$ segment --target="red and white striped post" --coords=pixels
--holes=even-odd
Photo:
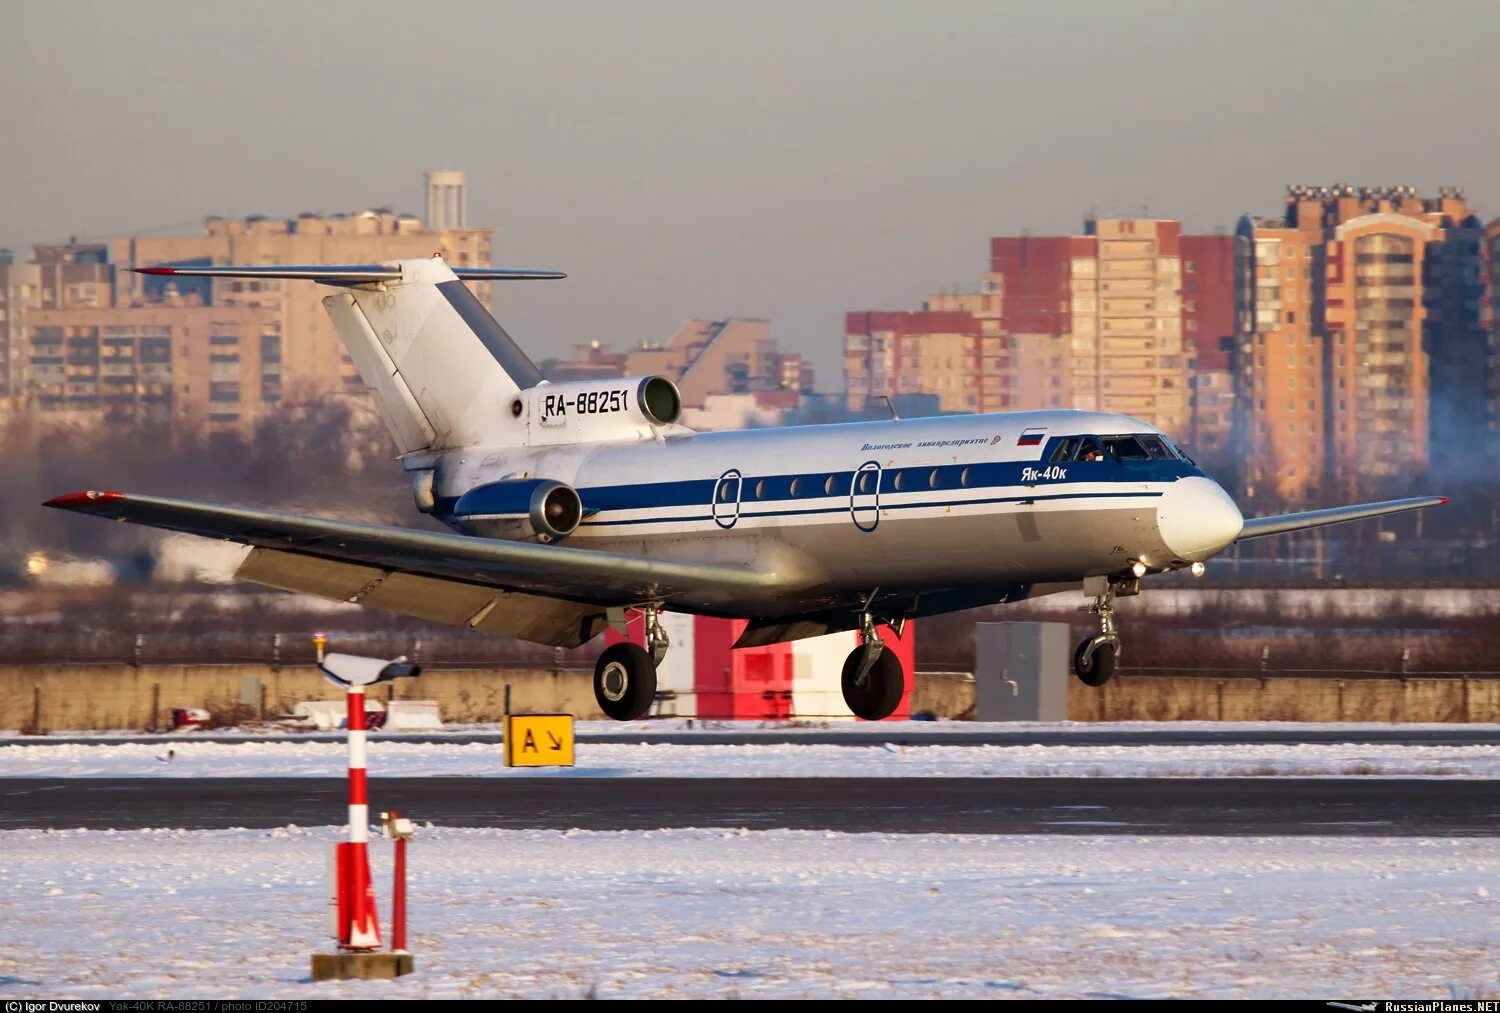
[[[341,846],[340,875],[341,897],[346,899],[347,907],[340,917],[339,946],[345,950],[376,950],[381,942],[373,885],[368,858],[368,836],[369,820],[366,745],[365,694],[363,685],[352,684],[346,687],[347,705],[348,771],[349,797],[349,841]]]

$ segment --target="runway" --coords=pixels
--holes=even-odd
[[[371,810],[394,808],[416,820],[445,826],[606,830],[692,827],[781,828],[859,832],[1168,835],[1500,836],[1500,784],[1490,780],[1367,778],[763,778],[727,779],[508,777],[504,778],[371,778]],[[0,778],[0,828],[207,829],[329,825],[345,820],[346,784],[342,779],[286,778],[94,779]]]

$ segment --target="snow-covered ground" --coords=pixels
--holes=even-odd
[[[0,832],[0,997],[226,998],[419,997],[953,997],[1171,996],[1357,998],[1494,996],[1500,986],[1492,955],[1500,949],[1500,852],[1486,839],[1182,838],[855,835],[789,831],[550,832],[425,828],[412,844],[411,923],[418,973],[395,982],[310,983],[308,955],[324,949],[324,856],[333,828],[270,831]],[[388,843],[372,845],[382,915],[388,915]]]
[[[882,743],[854,746],[803,744],[725,745],[577,744],[577,767],[505,770],[499,744],[390,742],[376,739],[369,746],[369,765],[373,776],[466,776],[843,777],[1228,776],[1432,776],[1500,779],[1500,746],[1411,746],[1382,744],[1216,745],[1188,746],[943,746]],[[343,776],[346,753],[343,743],[277,739],[227,743],[175,738],[149,744],[0,746],[0,777],[316,777]]]

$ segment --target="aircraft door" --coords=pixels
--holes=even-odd
[[[723,473],[715,483],[712,505],[712,516],[717,525],[727,530],[735,525],[739,516],[742,486],[742,475],[738,469],[729,469]]]
[[[860,530],[870,532],[875,530],[879,522],[879,491],[881,479],[881,465],[875,461],[866,461],[852,476],[850,496],[850,512],[854,523]]]

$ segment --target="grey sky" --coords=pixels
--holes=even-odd
[[[381,3],[377,2],[8,4],[0,29],[0,246],[193,223],[208,213],[286,215],[388,204],[421,214],[421,171],[444,166],[468,171],[471,223],[499,226],[496,263],[567,269],[568,282],[502,288],[498,315],[538,358],[595,337],[622,343],[664,337],[686,316],[768,315],[783,345],[813,354],[825,388],[836,385],[844,310],[915,307],[930,290],[978,280],[992,233],[1074,231],[1084,211],[1181,217],[1194,230],[1229,224],[1243,211],[1274,212],[1285,182],[1463,183],[1482,213],[1500,213],[1500,133],[1493,120],[1500,65],[1492,56],[1500,4],[882,2]]]

